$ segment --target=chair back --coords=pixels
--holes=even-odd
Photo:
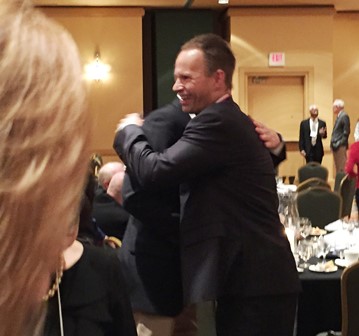
[[[342,171],[338,172],[337,171],[335,178],[334,188],[333,190],[337,192],[339,192],[339,188],[342,180],[346,175],[346,173]]]
[[[327,182],[321,178],[317,177],[312,177],[300,183],[297,188],[297,192],[304,190],[310,187],[315,187],[319,186],[329,188],[327,189],[331,190],[331,187],[328,182]]]
[[[339,188],[339,191],[338,191],[342,198],[342,212],[341,217],[346,217],[346,216],[350,217],[354,198],[356,187],[356,179],[351,177],[347,174],[346,174],[341,181]]]
[[[326,187],[319,186],[317,187],[310,187],[302,191],[298,192],[297,200],[298,212],[300,217],[306,217],[310,219],[312,223],[313,227],[318,227],[322,229],[328,224],[335,221],[340,218],[341,218],[342,200],[341,196],[337,193],[332,191]]]
[[[342,336],[358,336],[359,334],[359,271],[359,261],[344,269],[341,278],[341,289],[342,311]]]
[[[299,168],[298,171],[298,177],[299,183],[300,183],[312,177],[317,177],[327,181],[328,177],[328,169],[317,162],[310,162],[305,165]]]

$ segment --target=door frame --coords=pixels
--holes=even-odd
[[[248,111],[248,85],[249,77],[256,76],[260,77],[261,76],[271,77],[272,76],[294,76],[303,78],[304,88],[304,100],[303,105],[305,109],[309,106],[309,103],[314,101],[314,67],[295,67],[279,68],[257,67],[244,67],[239,69],[239,100],[244,111]],[[303,116],[306,115],[306,110],[303,110]]]

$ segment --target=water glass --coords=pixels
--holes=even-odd
[[[311,241],[309,240],[300,240],[298,244],[298,251],[299,257],[305,262],[299,266],[303,268],[308,268],[309,266],[308,261],[313,255],[313,246]]]

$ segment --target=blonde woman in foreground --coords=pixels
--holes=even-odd
[[[51,286],[50,276],[60,267],[60,256],[65,247],[67,237],[73,224],[77,220],[79,204],[88,166],[89,153],[88,148],[90,132],[89,117],[85,114],[86,96],[82,80],[82,70],[76,46],[69,34],[62,28],[33,8],[31,3],[25,0],[21,1],[0,0],[0,178],[0,335],[13,336],[32,336],[41,333],[45,305],[43,299]]]

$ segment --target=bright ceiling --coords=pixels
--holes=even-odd
[[[247,6],[333,6],[338,11],[359,11],[359,0],[229,0],[229,5],[219,5],[217,0],[34,0],[36,5],[45,6],[106,6],[141,7],[168,8],[219,8]]]

